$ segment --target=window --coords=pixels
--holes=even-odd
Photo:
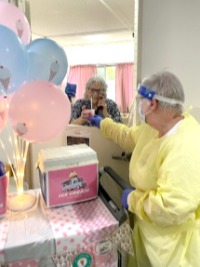
[[[97,75],[98,75],[104,78],[108,86],[107,93],[107,98],[109,98],[115,101],[116,100],[115,97],[115,66],[98,66],[97,69]]]

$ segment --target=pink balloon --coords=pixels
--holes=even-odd
[[[0,98],[0,132],[2,131],[6,124],[8,115],[8,102],[7,98],[1,97]]]
[[[41,143],[46,142],[52,139],[61,133],[65,128],[69,122],[71,114],[71,105],[68,98],[66,94],[55,85],[49,82],[45,81],[33,81],[23,85],[18,91],[16,91],[11,100],[10,103],[8,114],[12,126],[14,130],[21,138],[26,140],[30,142],[34,142]]]
[[[30,41],[31,35],[31,31],[29,23],[25,15],[19,8],[12,4],[4,2],[0,2],[0,24],[1,24],[9,28],[16,33],[25,45],[29,43]]]

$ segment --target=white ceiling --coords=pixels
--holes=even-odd
[[[108,42],[111,40],[133,40],[134,14],[134,0],[21,0],[22,3],[24,1],[26,15],[30,22],[32,35],[32,39],[46,37],[54,40],[63,46],[67,46],[73,44],[87,43],[105,41],[103,42]]]

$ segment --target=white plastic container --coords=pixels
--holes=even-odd
[[[38,164],[40,179],[41,191],[47,207],[53,207],[76,203],[96,198],[98,194],[98,162],[96,152],[86,144],[78,144],[76,145],[65,146],[54,148],[50,148],[41,150],[38,157]]]

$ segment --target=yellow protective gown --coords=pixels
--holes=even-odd
[[[111,139],[127,151],[133,151],[132,156],[130,161],[129,172],[130,183],[137,188],[135,191],[131,192],[128,199],[129,203],[129,210],[135,214],[135,223],[133,231],[133,242],[138,267],[196,267],[200,266],[200,125],[191,115],[185,114],[184,118],[178,126],[175,133],[168,136],[158,137],[158,132],[146,124],[129,128],[126,126],[115,123],[110,119],[104,119],[101,123],[101,131],[104,136]],[[133,267],[136,265],[128,265]]]

